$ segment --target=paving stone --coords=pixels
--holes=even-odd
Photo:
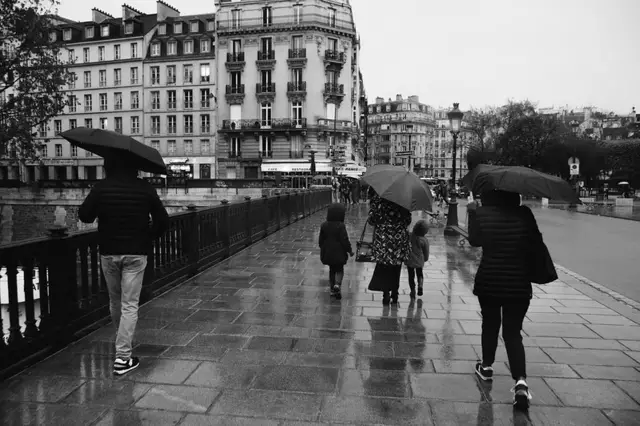
[[[428,402],[423,400],[399,399],[349,396],[327,396],[324,401],[320,421],[335,423],[359,424],[368,425],[391,425],[421,425],[430,426],[434,424],[431,416],[431,412]]]
[[[482,397],[482,393],[474,377],[470,374],[466,376],[462,375],[440,374],[427,374],[415,374],[410,376],[411,382],[411,387],[415,398],[419,398],[468,402],[480,401]]]
[[[530,362],[527,359],[527,375],[530,377],[558,377],[577,378],[578,375],[571,366],[565,364],[543,363]]]
[[[338,393],[341,395],[357,395],[387,397],[402,398],[409,398],[411,394],[408,374],[404,371],[398,371],[374,369],[370,370],[346,370],[342,372],[338,385]]]
[[[226,416],[212,416],[208,415],[188,414],[180,424],[180,426],[278,426],[282,424],[277,420],[271,420],[264,418],[236,417]]]
[[[143,382],[173,384],[182,384],[192,373],[196,369],[200,363],[199,361],[193,361],[166,359],[146,359],[140,361],[140,366],[135,370],[127,374],[126,379]]]
[[[299,393],[256,390],[235,391],[231,390],[225,390],[210,410],[210,414],[221,414],[254,417],[263,417],[271,419],[287,419],[313,421],[317,419],[321,409],[322,399],[321,395]]]
[[[594,365],[617,366],[636,366],[640,365],[622,351],[612,350],[573,349],[561,349],[551,348],[544,351],[552,358],[554,362],[575,365]]]
[[[253,382],[262,367],[258,366],[235,366],[231,368],[227,365],[218,363],[206,362],[202,362],[198,367],[184,383],[192,386],[212,388],[225,388],[241,389],[248,388]]]
[[[203,413],[207,411],[220,392],[212,389],[203,389],[195,387],[160,385],[151,388],[135,405],[136,407],[143,408],[160,409],[170,411],[190,412]]]
[[[61,375],[79,378],[101,378],[108,379],[112,378],[113,360],[114,356],[106,356],[100,353],[93,353],[89,352],[70,355],[57,356],[46,359],[35,365],[24,373],[27,375],[44,376]]]
[[[178,413],[165,411],[143,410],[111,410],[97,423],[94,426],[132,425],[149,426],[170,426],[177,425],[180,421],[183,415],[182,413]]]
[[[615,380],[615,383],[634,399],[635,401],[640,403],[640,382],[638,382],[637,375],[633,376],[626,377],[624,381],[620,380]],[[628,381],[630,380],[636,380],[634,381]]]
[[[640,327],[636,327],[615,325],[603,325],[589,324],[588,327],[595,332],[601,337],[605,339],[627,340],[631,340],[640,341]],[[572,336],[565,336],[568,337],[574,337]],[[581,337],[580,335],[575,337]]]
[[[1,411],[2,426],[46,425],[84,426],[91,423],[102,416],[106,410],[104,407],[95,407],[75,406],[31,403],[21,403],[14,406],[10,412]]]
[[[595,333],[585,324],[548,324],[528,323],[524,325],[523,329],[527,336],[534,337],[563,337],[586,338],[598,338],[599,336]]]
[[[548,378],[546,381],[555,394],[559,397],[563,404],[568,406],[594,408],[607,409],[626,409],[639,410],[640,406],[623,391],[612,382],[607,380],[565,379]]]
[[[152,387],[148,384],[138,383],[128,381],[110,380],[88,380],[64,399],[64,403],[83,405],[100,405],[125,409],[130,407]]]
[[[639,422],[640,415],[637,411],[615,410],[604,410],[604,412],[609,419],[617,426],[637,426]]]
[[[583,349],[598,349],[621,350],[626,350],[627,348],[615,340],[595,339],[568,338],[567,338],[563,339],[574,348]]]
[[[258,374],[253,384],[253,388],[257,389],[268,390],[293,391],[315,393],[331,393],[335,392],[338,379],[339,370],[336,368],[314,367],[288,366],[265,366]]]
[[[0,400],[7,401],[42,402],[59,402],[86,382],[85,380],[71,377],[54,376],[53,374],[45,377],[39,376],[33,376],[21,375],[10,380],[3,384],[0,393]]]
[[[638,326],[638,324],[622,316],[602,315],[596,315],[582,314],[581,317],[587,320],[590,324],[615,325],[619,325]]]
[[[640,353],[640,340],[620,340],[619,342],[625,346],[627,348],[628,348],[633,351],[639,351]]]
[[[618,367],[591,365],[573,365],[572,367],[582,378],[597,379],[607,379],[612,380],[616,379],[623,380],[635,380],[640,381],[640,371],[632,367]]]

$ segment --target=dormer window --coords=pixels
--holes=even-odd
[[[134,26],[132,22],[128,22],[126,23],[125,24],[125,34],[132,34],[134,29]]]
[[[94,27],[86,27],[85,30],[85,37],[88,38],[93,38],[94,36]]]
[[[211,20],[207,22],[207,31],[211,32],[214,31],[215,31],[215,21]]]
[[[174,33],[177,34],[181,34],[182,32],[182,22],[179,22],[174,24]]]
[[[103,25],[101,28],[101,36],[104,37],[108,37],[109,35],[109,25]]]
[[[199,22],[195,21],[197,22],[191,22],[191,27],[190,31],[193,33],[195,33],[199,32]]]
[[[200,41],[200,52],[202,53],[206,53],[210,52],[210,43],[209,39],[205,39]]]
[[[183,48],[184,46],[184,53],[187,54],[193,54],[193,41],[191,40],[186,40],[188,41],[184,41]]]
[[[160,56],[160,43],[153,43],[151,46],[151,56]]]
[[[161,24],[158,31],[159,35],[166,35],[166,24]]]
[[[67,41],[71,40],[72,33],[71,29],[64,29],[63,32],[63,38],[66,42]]]
[[[170,41],[167,45],[167,54],[170,55],[176,55],[177,53],[177,42],[175,41]]]
[[[57,40],[57,33],[55,31],[51,31],[53,32],[50,32],[49,38],[51,42],[56,42]]]

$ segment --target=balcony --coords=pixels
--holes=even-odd
[[[344,97],[344,85],[340,84],[340,85],[333,83],[325,83],[324,94],[325,102],[329,102],[339,104],[341,103]]]
[[[295,82],[287,82],[287,96],[291,102],[302,102],[305,100],[307,92],[306,81],[299,81]]]
[[[335,19],[328,19],[328,15],[322,14],[304,13],[301,15],[293,15],[271,16],[267,26],[262,17],[252,18],[217,20],[217,33],[227,35],[245,33],[255,33],[267,31],[282,31],[283,29],[294,30],[299,30],[319,28],[326,28],[347,35],[355,35],[354,23],[349,20]]]
[[[232,105],[235,104],[242,104],[245,96],[245,87],[243,83],[238,85],[226,85],[226,90],[225,95],[228,103]]]
[[[246,63],[245,60],[245,56],[244,52],[237,52],[233,53],[227,53],[227,60],[225,64],[227,71],[231,72],[236,71],[243,71]]]
[[[300,150],[293,150],[289,151],[289,158],[292,159],[300,159],[304,158],[304,152]]]
[[[288,49],[288,57],[287,61],[290,67],[302,67],[306,65],[307,59],[306,52],[306,48],[302,48],[298,49]]]
[[[266,102],[273,102],[275,99],[276,91],[276,87],[275,83],[264,84],[258,83],[256,85],[256,96],[259,103]]]
[[[257,118],[253,119],[229,120],[223,120],[221,132],[242,132],[246,131],[251,132],[268,131],[272,132],[285,131],[302,131],[306,130],[307,126],[306,118],[294,119],[273,119],[266,123],[263,123],[261,119]]]
[[[268,50],[266,51],[258,51],[257,56],[256,65],[259,70],[270,70],[274,69],[276,60],[275,57],[275,50]]]
[[[341,70],[343,66],[346,61],[346,57],[345,53],[335,50],[329,49],[325,50],[324,61],[329,69],[337,70]]]
[[[233,159],[238,159],[242,157],[241,152],[242,151],[237,150],[233,150],[228,152],[228,158]]]

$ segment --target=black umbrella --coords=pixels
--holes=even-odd
[[[157,150],[138,141],[129,136],[123,135],[112,131],[99,129],[94,129],[83,127],[78,127],[61,133],[61,136],[67,140],[72,144],[105,158],[126,161],[140,170],[157,174],[167,174],[166,166],[161,155]]]
[[[518,193],[524,195],[529,195],[548,198],[552,200],[581,204],[580,200],[573,188],[564,179],[521,166],[497,166],[480,164],[463,177],[463,183],[475,193],[480,194],[485,191],[499,190]]]

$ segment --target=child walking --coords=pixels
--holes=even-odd
[[[321,261],[324,265],[328,265],[330,270],[330,287],[332,295],[341,300],[341,286],[344,274],[344,266],[347,262],[349,255],[353,256],[352,248],[344,222],[345,216],[345,205],[338,203],[334,203],[328,208],[326,221],[321,226],[319,238],[319,243],[321,254]]]
[[[420,220],[415,224],[410,238],[411,246],[411,251],[406,263],[408,271],[410,291],[410,298],[414,300],[416,296],[415,287],[415,277],[417,274],[418,288],[418,296],[423,296],[423,268],[424,264],[429,258],[429,244],[427,239],[425,236],[428,231],[428,225],[426,221]]]

